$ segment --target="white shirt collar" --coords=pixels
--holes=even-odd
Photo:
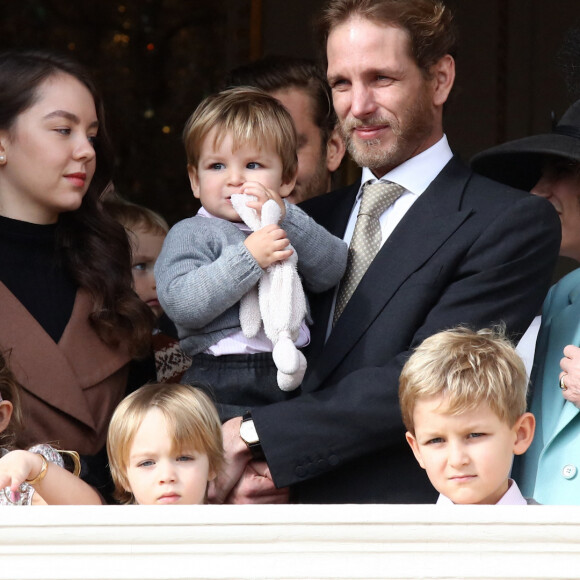
[[[381,177],[381,179],[391,181],[405,187],[406,190],[416,195],[423,193],[453,156],[453,154],[448,143],[447,137],[444,134],[441,139],[431,147],[419,154],[411,158]],[[361,185],[370,180],[377,181],[376,177],[368,167],[362,169]]]

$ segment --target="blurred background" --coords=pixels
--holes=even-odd
[[[268,54],[285,54],[317,58],[311,23],[323,0],[0,0],[0,48],[50,48],[70,53],[92,70],[105,97],[109,125],[117,153],[115,183],[121,195],[159,211],[171,224],[196,212],[198,205],[190,192],[180,134],[186,119],[204,96],[220,88],[224,76],[230,69]],[[454,151],[467,160],[475,153],[497,143],[539,132],[547,132],[573,101],[579,98],[580,46],[580,1],[572,0],[446,0],[454,12],[460,35],[460,51],[457,62],[458,74],[453,97],[447,109],[445,128]],[[342,174],[345,182],[353,180],[357,169],[348,163]]]

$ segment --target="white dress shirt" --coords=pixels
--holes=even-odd
[[[356,198],[343,239],[350,244],[356,222],[362,194],[362,186],[369,181],[373,183],[386,180],[403,186],[405,190],[395,203],[387,208],[380,218],[382,238],[381,245],[387,239],[412,205],[427,188],[453,156],[445,134],[435,145],[408,160],[378,179],[369,168],[363,167],[360,188]]]

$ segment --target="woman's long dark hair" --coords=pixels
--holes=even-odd
[[[58,244],[62,250],[64,262],[78,285],[90,292],[94,300],[91,322],[100,338],[107,344],[114,347],[124,344],[133,356],[144,355],[150,348],[153,316],[148,306],[142,302],[132,290],[131,261],[130,246],[124,229],[101,209],[100,196],[111,181],[113,161],[112,147],[106,130],[104,111],[102,100],[89,74],[81,65],[65,56],[45,51],[7,51],[0,54],[0,130],[10,131],[17,117],[36,102],[39,85],[53,76],[64,74],[71,75],[85,85],[93,97],[99,123],[99,130],[95,145],[97,163],[95,174],[79,209],[60,214],[57,228]]]

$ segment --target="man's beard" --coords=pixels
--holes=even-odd
[[[288,198],[288,201],[292,203],[298,203],[317,196],[326,193],[328,189],[329,175],[328,169],[326,163],[326,146],[325,146],[318,162],[315,173],[311,177],[306,183],[301,183],[296,186]]]
[[[339,128],[349,154],[360,167],[367,167],[379,177],[411,158],[424,138],[432,132],[433,119],[427,107],[425,98],[420,97],[416,99],[409,109],[404,114],[402,123],[395,117],[374,117],[363,120],[348,118],[340,124]],[[367,126],[386,126],[390,127],[392,135],[392,143],[388,146],[384,145],[381,138],[363,141],[353,138],[353,128]]]

